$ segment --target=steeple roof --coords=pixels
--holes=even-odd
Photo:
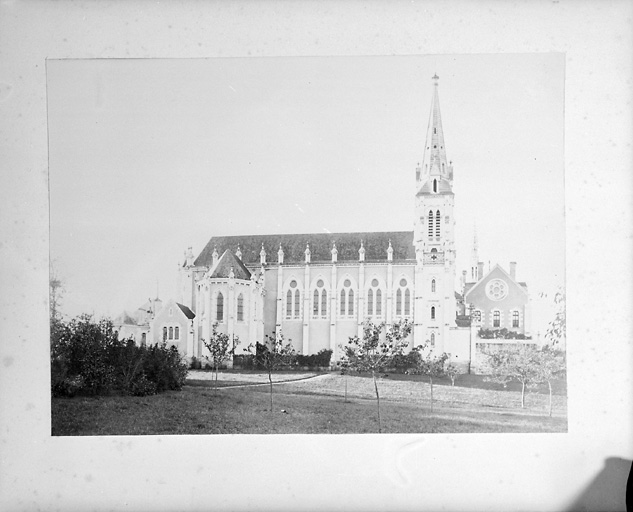
[[[439,99],[439,76],[433,75],[433,95],[426,136],[423,160],[421,168],[422,172],[421,181],[420,185],[423,185],[432,179],[438,179],[440,187],[439,192],[452,192],[451,182],[452,180],[452,167],[447,159],[444,138]],[[423,191],[421,186],[420,193],[427,193],[431,191],[428,187]]]

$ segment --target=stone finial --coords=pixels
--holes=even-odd
[[[364,260],[365,262],[365,250],[363,240],[361,240],[361,245],[359,251],[359,261],[363,262]]]
[[[279,264],[283,264],[284,254],[281,243],[280,242],[278,253],[278,262]]]
[[[306,244],[305,257],[305,264],[310,263],[311,258],[311,254],[309,246],[309,243]]]
[[[219,255],[217,251],[217,246],[214,246],[214,249],[212,254],[213,264],[217,263],[218,259],[219,259]]]
[[[332,262],[337,262],[337,256],[338,252],[336,247],[336,243],[334,242],[333,241],[333,246],[331,250],[332,260]]]
[[[262,245],[260,253],[260,262],[262,265],[266,264],[266,253],[263,242]]]
[[[240,260],[242,257],[242,253],[239,245],[238,243],[237,249],[235,253],[235,257],[236,255]]]
[[[389,240],[389,245],[387,251],[387,257],[388,261],[393,261],[393,248],[391,242],[391,240]]]
[[[234,279],[235,277],[234,268],[232,267],[231,266],[230,271],[228,277],[230,279]]]

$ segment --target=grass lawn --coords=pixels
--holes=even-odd
[[[146,397],[123,396],[56,398],[52,399],[52,435],[106,435],[271,433],[378,433],[375,396],[371,379],[360,376],[345,377],[333,373],[306,380],[274,385],[274,410],[269,412],[269,386],[251,386],[255,383],[268,382],[261,377],[241,377],[235,372],[226,372],[232,377],[217,381],[225,387],[214,391],[211,380],[200,378],[193,380],[179,392],[174,391]],[[389,433],[464,432],[565,432],[567,428],[565,396],[554,396],[554,418],[547,417],[547,394],[528,394],[526,409],[519,409],[519,392],[474,387],[438,385],[434,385],[434,413],[430,412],[429,385],[416,379],[393,379],[389,377],[380,381],[382,430]],[[347,379],[348,401],[344,400],[345,379]],[[246,384],[252,384],[248,387],[226,387]]]

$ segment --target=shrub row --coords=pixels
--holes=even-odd
[[[316,354],[306,355],[296,355],[288,368],[299,367],[307,367],[311,368],[324,367],[329,367],[333,351],[328,349],[323,349]],[[261,356],[267,349],[265,344],[256,343],[256,354],[244,354],[234,355],[233,360],[234,367],[237,367],[248,370],[260,370],[265,369]]]
[[[479,338],[484,339],[517,339],[521,340],[526,339],[531,339],[531,337],[525,335],[525,334],[514,331],[510,331],[506,328],[498,329],[488,329],[480,328],[478,332]]]
[[[84,315],[67,322],[55,319],[51,323],[51,389],[53,396],[72,396],[76,394],[102,395],[117,391],[133,395],[144,396],[167,390],[178,390],[182,388],[187,374],[187,366],[174,346],[167,347],[165,343],[148,346],[136,346],[133,340],[118,340],[118,334],[114,329],[111,321],[105,319],[95,323],[89,315]]]

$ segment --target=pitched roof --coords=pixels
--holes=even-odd
[[[489,276],[498,270],[500,271],[505,278],[514,283],[525,293],[528,294],[527,284],[524,282],[518,282],[507,273],[499,264],[495,264],[493,268],[480,279],[474,283],[467,283],[465,286],[464,299],[476,288],[483,282],[486,281]]]
[[[311,262],[330,262],[332,245],[335,241],[338,254],[337,261],[358,261],[361,239],[365,250],[365,261],[386,261],[389,240],[392,244],[394,260],[414,260],[413,231],[397,231],[395,232],[363,232],[262,235],[212,237],[193,264],[197,266],[212,266],[212,255],[214,248],[220,253],[228,250],[232,255],[237,251],[238,245],[242,255],[241,260],[247,265],[259,265],[262,243],[267,254],[267,262],[277,262],[280,243],[284,253],[284,264],[304,263],[306,244],[310,244]]]
[[[232,268],[234,276],[237,279],[249,280],[251,278],[251,274],[242,261],[229,250],[225,250],[221,257],[218,260],[215,266],[210,269],[210,278],[228,278]],[[211,258],[211,266],[212,264],[212,256]]]
[[[195,314],[186,306],[179,303],[176,303],[176,304],[185,315],[188,319],[193,319],[195,316]]]

